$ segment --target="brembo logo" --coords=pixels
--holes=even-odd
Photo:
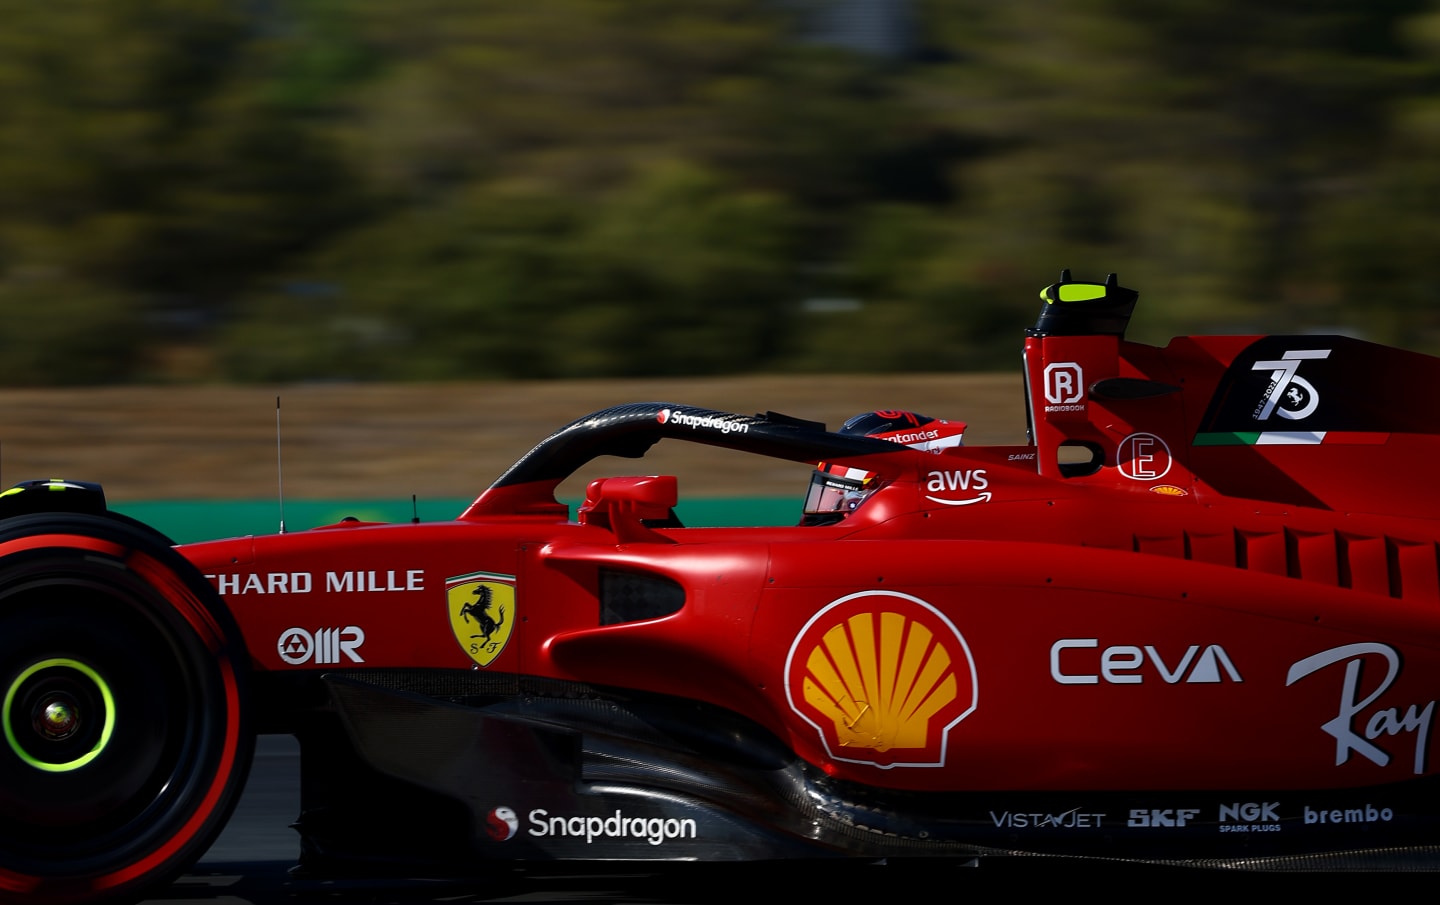
[[[657,412],[657,421],[661,424],[674,424],[695,429],[702,429],[716,430],[726,434],[734,432],[748,433],[749,423],[737,422],[713,416],[702,416],[689,414],[680,409],[666,409]]]
[[[929,767],[945,765],[950,731],[976,709],[978,695],[974,665],[964,638],[944,614],[920,598],[889,591],[865,591],[839,598],[812,616],[793,641],[785,665],[786,696],[792,710],[815,729],[828,756],[834,760],[871,765],[884,769],[900,766]]]
[[[342,628],[321,628],[312,633],[302,628],[292,627],[281,634],[277,643],[277,652],[285,663],[299,666],[311,661],[317,664],[335,664],[341,662],[342,654],[352,662],[358,663],[365,662],[358,652],[365,639],[364,631],[357,626],[352,625]]]

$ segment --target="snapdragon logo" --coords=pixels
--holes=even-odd
[[[697,824],[693,818],[627,817],[618,809],[610,817],[586,816],[552,816],[544,809],[533,809],[528,816],[530,837],[560,837],[583,838],[586,844],[592,844],[598,839],[639,839],[657,847],[670,839],[697,839]]]
[[[486,830],[491,839],[498,841],[507,841],[515,836],[518,829],[518,819],[514,809],[507,806],[498,806],[487,815],[486,822]]]
[[[748,433],[750,425],[747,423],[732,421],[721,417],[693,415],[678,409],[667,409],[660,410],[657,414],[657,421],[661,424],[671,423],[695,429],[702,429],[716,430],[724,434],[735,432]]]

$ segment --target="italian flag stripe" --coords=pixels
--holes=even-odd
[[[1326,431],[1270,431],[1266,432],[1204,432],[1196,434],[1193,446],[1267,445],[1384,445],[1391,436],[1386,432]]]

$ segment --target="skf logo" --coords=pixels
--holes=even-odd
[[[1258,361],[1251,366],[1252,371],[1272,370],[1271,379],[1263,398],[1253,414],[1253,418],[1258,421],[1268,420],[1274,413],[1287,420],[1301,420],[1313,414],[1318,406],[1318,395],[1313,385],[1296,373],[1302,361],[1328,358],[1330,350],[1297,350],[1283,353],[1280,360]]]
[[[1056,362],[1047,365],[1044,371],[1044,391],[1046,400],[1052,404],[1070,404],[1079,402],[1083,396],[1083,370],[1077,362]]]
[[[794,639],[785,664],[786,697],[792,709],[816,730],[829,758],[887,769],[898,766],[932,767],[945,765],[950,731],[976,708],[978,692],[973,663],[966,642],[952,623],[932,605],[909,595],[883,591],[864,591],[835,600],[812,617]]]
[[[297,666],[312,662],[319,665],[340,663],[342,655],[351,662],[360,663],[364,661],[358,651],[365,639],[365,633],[357,626],[352,625],[341,628],[321,628],[312,633],[302,628],[292,627],[281,634],[277,643],[277,653],[286,664]]]
[[[1155,828],[1184,827],[1199,814],[1199,809],[1180,808],[1182,809],[1131,809],[1127,823],[1128,827]]]
[[[449,620],[456,640],[469,657],[481,667],[488,667],[504,649],[511,636],[515,618],[515,576],[496,573],[476,572],[447,579],[446,591]]]

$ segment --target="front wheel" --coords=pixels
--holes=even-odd
[[[244,785],[253,751],[253,736],[246,717],[246,656],[237,630],[222,602],[196,570],[155,535],[135,525],[102,516],[38,513],[0,521],[0,902],[89,903],[133,898],[171,878],[203,853],[221,829]]]

